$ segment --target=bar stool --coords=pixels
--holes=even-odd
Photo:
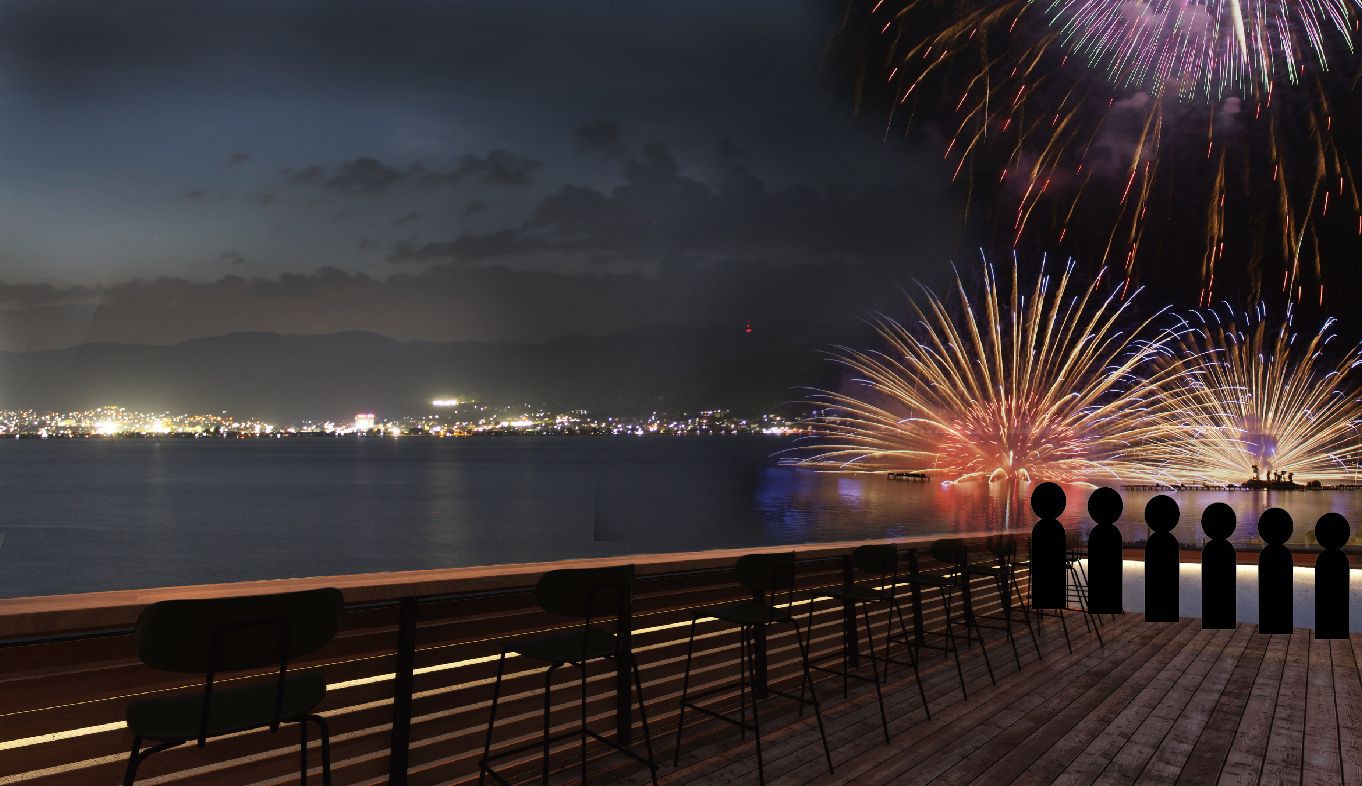
[[[915,628],[914,643],[920,648],[940,650],[944,656],[953,655],[963,697],[968,698],[955,630],[956,625],[953,610],[954,595],[958,590],[961,596],[966,647],[972,647],[974,641],[979,641],[991,682],[996,684],[989,657],[973,608],[970,580],[965,571],[966,554],[962,541],[954,538],[934,540],[929,549],[934,560],[943,567],[934,572],[922,571],[915,548],[908,551],[910,570],[908,580],[913,596]],[[922,591],[927,588],[937,588],[944,606],[946,626],[944,632],[926,630],[922,622]],[[929,635],[941,640],[940,644],[927,641]]]
[[[852,672],[851,657],[860,658],[859,646],[852,630],[848,630],[841,652],[810,658],[809,668],[843,676],[844,698],[848,695],[848,680],[853,679],[874,683],[886,744],[891,740],[883,700],[879,663],[883,660],[886,679],[890,662],[905,663],[890,660],[889,651],[893,620],[896,614],[905,633],[907,629],[897,597],[899,556],[895,546],[886,543],[858,546],[848,557],[849,569],[846,582],[842,586],[819,589],[810,594],[806,630],[812,631],[814,605],[820,599],[835,599],[852,608],[847,624],[853,628],[855,624],[855,606],[860,608],[872,673],[871,677]],[[883,605],[886,611],[884,651],[881,656],[876,654],[869,612],[870,605]],[[914,670],[927,718],[931,718],[925,691],[920,676],[915,650],[909,646],[910,660],[904,665],[911,665]],[[841,668],[823,666],[820,662],[841,657]],[[856,583],[856,574],[865,574],[870,582],[868,586]]]
[[[289,662],[319,650],[336,636],[344,599],[338,589],[326,588],[294,592],[226,598],[171,600],[150,605],[139,615],[135,635],[137,656],[150,667],[185,674],[202,674],[205,678],[202,694],[139,699],[129,704],[126,723],[135,736],[124,779],[125,786],[134,784],[138,767],[148,756],[195,739],[201,749],[209,738],[265,727],[275,734],[282,723],[299,723],[301,780],[306,785],[308,766],[308,722],[316,723],[320,734],[323,784],[330,786],[329,730],[325,719],[314,712],[326,695],[326,682],[318,670],[289,674]],[[222,672],[260,669],[270,665],[279,667],[273,680],[250,680],[221,687],[214,684]],[[144,740],[157,743],[145,749],[141,747]]]
[[[1030,623],[1029,614],[1024,597],[1016,578],[1015,564],[1018,546],[1015,536],[1010,535],[988,536],[984,545],[994,559],[993,564],[981,564],[967,561],[965,570],[968,575],[994,579],[1002,606],[999,615],[977,615],[977,619],[984,628],[1005,631],[1013,650],[1017,668],[1021,668],[1020,656],[1013,629],[1013,610],[1020,608],[1024,623],[1033,642],[1038,658],[1042,658],[1035,632]]]
[[[502,785],[510,783],[491,767],[493,761],[537,748],[542,748],[542,780],[547,784],[550,773],[550,749],[553,743],[576,737],[580,740],[581,781],[587,782],[587,749],[588,736],[650,768],[653,784],[657,784],[657,766],[654,758],[637,660],[625,643],[622,627],[631,609],[634,565],[614,567],[554,570],[546,573],[537,582],[535,596],[537,603],[550,614],[582,620],[582,624],[559,633],[504,642],[499,659],[479,777],[480,784],[489,775]],[[589,661],[607,659],[618,663],[626,657],[631,671],[648,756],[642,757],[617,740],[608,738],[590,729],[587,724],[587,665]],[[531,660],[548,664],[544,684],[543,731],[541,739],[492,755],[493,731],[507,656],[512,653]],[[551,710],[551,681],[556,669],[570,664],[579,670],[581,713],[580,727],[555,735],[550,734]],[[616,631],[592,624],[610,616],[616,619]]]
[[[808,649],[792,611],[794,584],[794,553],[750,554],[737,559],[734,569],[736,581],[752,593],[753,599],[725,605],[695,609],[691,622],[673,765],[679,764],[686,709],[692,709],[739,727],[744,738],[747,729],[754,731],[759,781],[765,783],[757,700],[769,694],[798,702],[801,712],[806,704],[811,703],[815,713],[829,772],[834,772],[819,705],[810,674]],[[691,695],[689,685],[696,625],[705,616],[738,627],[740,640],[738,689],[740,694],[741,716],[737,718],[695,703],[691,699],[733,689],[733,684],[720,685]],[[787,624],[793,629],[800,651],[802,671],[801,692],[799,696],[764,685],[765,639],[767,628],[773,624]],[[752,724],[748,724],[746,718],[749,692],[751,696]],[[776,596],[785,594],[785,604],[777,606]],[[809,692],[809,700],[803,697],[805,685]]]

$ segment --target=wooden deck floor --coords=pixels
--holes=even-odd
[[[1076,614],[1068,620],[1075,650],[1068,654],[1056,623],[1048,621],[1041,637],[1042,660],[1022,633],[1020,670],[1005,639],[990,641],[989,650],[998,683],[991,685],[977,646],[965,653],[970,699],[962,702],[953,664],[934,654],[923,670],[935,717],[927,722],[909,668],[896,666],[885,689],[892,742],[885,744],[872,688],[854,685],[850,700],[841,698],[841,680],[820,682],[820,695],[836,773],[828,775],[812,717],[777,712],[778,697],[763,703],[765,775],[770,784],[1065,783],[1362,783],[1362,636],[1348,641],[1315,641],[1307,630],[1276,636],[1257,635],[1255,627],[1203,632],[1198,620],[1149,625],[1136,613],[1105,622],[1101,647]],[[751,740],[740,744],[736,728],[726,737],[695,723],[695,743],[684,746],[679,768],[670,767],[674,737],[658,739],[663,783],[755,783],[756,763]]]

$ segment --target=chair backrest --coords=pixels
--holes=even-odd
[[[899,557],[897,547],[891,544],[867,544],[855,548],[851,555],[851,561],[854,568],[858,571],[882,577],[896,575],[898,569]]]
[[[170,600],[155,603],[143,610],[136,625],[136,647],[139,658],[148,665],[165,671],[200,674],[277,666],[320,649],[332,640],[338,629],[344,598],[338,589],[324,588],[294,592],[222,598]]]
[[[793,590],[795,554],[791,552],[785,553],[772,553],[750,554],[740,557],[735,564],[734,570],[736,579],[740,584],[754,593],[769,595],[777,592]]]
[[[592,568],[560,569],[547,572],[538,581],[535,591],[536,602],[546,611],[559,616],[581,619],[593,619],[622,615],[631,605],[635,565],[629,564],[619,566]]]
[[[996,535],[990,536],[986,539],[986,549],[994,556],[1000,558],[1013,558],[1017,555],[1018,547],[1017,540],[1014,535]]]
[[[930,552],[935,560],[952,568],[963,564],[965,557],[963,541],[956,538],[943,538],[933,542],[930,547]]]

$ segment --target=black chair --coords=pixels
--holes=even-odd
[[[964,571],[970,576],[994,579],[1000,601],[1000,612],[996,615],[976,615],[976,619],[982,627],[1005,632],[1013,650],[1018,670],[1022,667],[1013,627],[1014,612],[1019,609],[1039,660],[1043,657],[1034,630],[1031,625],[1029,611],[1016,576],[1017,540],[1013,535],[998,535],[988,537],[985,542],[986,549],[993,558],[991,562],[978,562],[967,560]]]
[[[153,754],[195,739],[201,749],[209,738],[264,727],[276,733],[282,723],[298,723],[301,730],[300,758],[302,783],[307,782],[307,722],[316,723],[320,734],[323,784],[330,785],[329,731],[325,719],[314,712],[325,696],[326,683],[318,670],[289,674],[288,663],[326,646],[338,629],[343,600],[339,590],[329,588],[287,593],[227,598],[172,600],[152,604],[140,614],[136,628],[136,647],[139,658],[150,667],[171,672],[206,675],[202,693],[141,699],[129,704],[126,724],[135,737],[123,783],[132,786],[140,763]],[[224,672],[260,669],[277,666],[277,675],[268,682],[262,679],[220,688],[214,681]],[[142,750],[144,740],[157,743]]]
[[[754,731],[759,781],[765,783],[757,700],[771,694],[798,702],[802,714],[803,706],[811,703],[814,709],[829,771],[834,771],[818,701],[810,674],[808,648],[792,611],[794,587],[794,556],[793,552],[776,554],[750,554],[739,558],[734,567],[736,581],[754,595],[751,600],[695,610],[690,628],[673,766],[679,763],[686,709],[691,709],[738,726],[744,739],[746,730]],[[696,626],[699,620],[707,617],[738,627],[740,643],[739,673],[740,717],[734,718],[709,707],[696,704],[691,699],[733,689],[731,684],[721,685],[693,694],[688,691]],[[800,651],[802,671],[800,696],[765,685],[762,669],[765,659],[764,645],[767,628],[774,624],[788,625],[793,629]],[[749,692],[751,696],[752,724],[748,724],[746,718]],[[777,596],[784,594],[784,603],[777,606]],[[803,695],[806,686],[809,692],[808,700]]]
[[[845,641],[840,653],[831,653],[810,659],[810,668],[843,676],[844,698],[848,695],[849,679],[874,683],[886,742],[890,739],[881,686],[880,662],[884,662],[884,675],[887,679],[889,662],[904,663],[900,661],[891,661],[889,653],[893,620],[897,616],[906,641],[907,626],[897,597],[899,558],[897,548],[889,543],[858,546],[849,556],[846,582],[841,586],[826,588],[815,591],[810,596],[806,629],[812,631],[814,606],[819,599],[833,599],[860,609],[872,673],[870,677],[855,673],[850,662],[854,653],[859,658],[859,644],[851,637]],[[869,613],[871,605],[883,606],[886,612],[883,653],[877,655]],[[914,670],[927,718],[931,717],[925,692],[918,669],[916,650],[909,646],[910,665]],[[824,666],[822,662],[834,658],[841,658],[840,668]],[[869,584],[856,583],[856,575],[865,575],[869,580]],[[854,611],[848,623],[854,625]]]
[[[965,646],[972,647],[975,641],[979,642],[991,682],[996,684],[987,649],[973,607],[970,577],[966,570],[967,556],[963,541],[953,538],[935,540],[928,550],[939,567],[930,571],[922,570],[916,549],[908,549],[909,571],[907,582],[913,595],[915,629],[911,644],[921,649],[934,649],[954,658],[962,694],[967,699],[968,694],[962,668],[953,604],[955,593],[960,593]],[[934,587],[941,597],[945,614],[945,631],[931,631],[920,623],[923,591]]]
[[[657,765],[654,758],[637,660],[627,645],[627,632],[624,628],[630,615],[634,565],[615,567],[555,570],[545,573],[536,584],[536,602],[549,614],[581,620],[582,624],[555,634],[504,642],[498,664],[483,755],[480,761],[480,784],[489,775],[501,784],[509,782],[491,767],[493,761],[537,748],[542,748],[542,779],[546,784],[550,775],[550,750],[553,743],[573,738],[580,739],[581,782],[587,783],[587,738],[594,739],[648,767],[655,785],[657,778]],[[543,733],[540,741],[529,743],[492,755],[493,731],[507,656],[512,653],[528,659],[548,664],[544,684]],[[587,721],[587,663],[594,660],[612,660],[618,665],[625,658],[632,674],[647,754],[646,759],[617,740],[606,737],[589,728]],[[570,664],[579,670],[581,716],[579,728],[551,736],[551,682],[556,669]],[[614,617],[614,630],[595,623]]]

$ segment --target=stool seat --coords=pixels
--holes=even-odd
[[[198,738],[202,721],[203,697],[200,693],[159,698],[137,700],[129,705],[126,716],[128,728],[136,735],[148,740],[161,741],[186,741]],[[270,726],[274,717],[277,692],[275,682],[266,682],[248,686],[215,688],[209,704],[210,711],[206,726],[208,737]],[[326,690],[325,681],[319,673],[308,672],[285,679],[280,720],[286,722],[298,722],[314,710],[323,700]]]
[[[696,614],[701,617],[707,616],[739,625],[758,625],[770,622],[782,622],[790,619],[790,612],[788,608],[772,607],[768,604],[752,600],[748,600],[724,605],[699,609]]]
[[[891,594],[885,591],[859,585],[832,587],[815,592],[815,598],[828,598],[857,601],[872,602],[886,601],[892,598]]]
[[[577,629],[560,634],[509,641],[507,645],[508,651],[536,660],[551,663],[580,662],[584,657],[588,659],[608,657],[616,653],[617,639],[614,632],[595,626],[586,629]]]

